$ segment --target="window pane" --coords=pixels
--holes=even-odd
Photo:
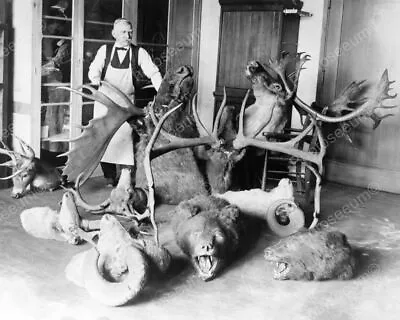
[[[138,0],[138,25],[137,36],[138,42],[156,43],[163,44],[167,44],[168,16],[168,11],[169,1],[149,0]]]
[[[94,104],[92,102],[91,104],[87,104],[83,105],[82,110],[82,125],[87,125],[89,122],[93,117],[93,108]]]
[[[85,0],[84,11],[85,9],[84,17],[86,22],[87,21],[107,22],[112,23],[116,19],[122,17],[122,1],[118,0]]]
[[[50,103],[55,104],[64,103],[69,103],[70,101],[70,92],[67,91],[62,89],[57,89],[58,84],[56,82],[56,85],[48,85],[42,85],[41,90],[41,102],[44,103]]]
[[[95,0],[86,0],[84,10],[85,10],[84,15],[85,22],[84,29],[84,37],[87,39],[104,39],[113,40],[111,33],[112,28],[114,20],[122,16],[122,1],[108,0],[101,0],[103,1]]]
[[[42,34],[46,36],[65,36],[70,37],[71,35],[71,19],[67,20],[63,18],[56,19],[54,18],[50,18],[44,17],[42,25]]]
[[[43,47],[42,56],[42,68],[41,72],[42,78],[42,83],[53,83],[58,82],[65,83],[70,82],[71,74],[71,41],[69,40],[62,39],[44,38],[42,41],[42,49]]]
[[[69,106],[65,105],[59,105],[55,106],[41,106],[41,128],[42,148],[54,152],[61,152],[67,150],[69,144],[65,142],[51,142],[51,140],[65,140],[69,138]]]
[[[111,34],[111,33],[113,26],[111,23],[107,23],[89,22],[85,22],[84,27],[84,35],[85,39],[100,39],[109,40],[113,41],[114,40]]]
[[[52,0],[43,0],[43,6],[42,13],[43,11],[43,16],[51,16],[67,18],[71,18],[72,14],[72,0],[60,0],[56,1]]]

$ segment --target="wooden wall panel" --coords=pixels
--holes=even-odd
[[[334,87],[334,92],[337,96],[345,86],[353,80],[367,79],[371,83],[377,82],[386,67],[389,71],[390,80],[399,80],[400,70],[400,63],[397,56],[400,51],[400,39],[393,36],[393,31],[397,30],[400,11],[400,5],[399,1],[387,0],[376,1],[370,0],[345,0],[343,4],[341,25],[339,46],[330,50],[337,50],[337,64],[336,71],[331,78],[325,80],[321,90]],[[384,120],[377,129],[372,130],[372,120],[364,120],[356,124],[351,134],[354,141],[352,145],[342,139],[335,139],[334,143],[330,143],[327,158],[327,176],[330,180],[334,180],[355,185],[366,186],[372,182],[379,186],[379,189],[396,192],[400,192],[400,182],[390,178],[400,174],[400,151],[398,139],[400,132],[400,116],[397,109],[395,116]],[[400,92],[398,81],[394,86],[394,92]],[[399,98],[387,103],[400,105]],[[337,30],[334,26],[337,21],[327,27],[333,30]],[[333,53],[325,52],[325,56]]]
[[[167,62],[167,70],[173,70],[182,65],[191,65],[195,71],[195,82],[198,75],[198,51],[200,36],[200,24],[201,0],[170,0],[169,11],[168,49]]]

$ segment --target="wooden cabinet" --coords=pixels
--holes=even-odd
[[[299,15],[284,14],[283,9],[294,8],[300,9],[302,4],[298,1],[258,0],[249,1],[231,0],[220,0],[221,8],[220,35],[216,87],[215,92],[216,106],[222,100],[223,90],[226,86],[228,97],[228,103],[240,104],[250,84],[245,75],[245,67],[250,60],[258,60],[265,63],[271,58],[277,58],[283,50],[295,54],[297,50],[297,44],[299,21]]]

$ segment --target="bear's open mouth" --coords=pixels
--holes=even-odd
[[[199,255],[201,256],[196,256],[193,258],[193,262],[200,276],[203,280],[208,280],[215,276],[215,272],[217,268],[220,259],[212,255]]]

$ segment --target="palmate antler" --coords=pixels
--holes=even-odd
[[[86,85],[80,87],[88,90],[92,93],[88,94],[82,91],[65,87],[58,87],[76,93],[86,98],[94,100],[104,104],[107,108],[107,112],[104,116],[90,120],[88,125],[84,127],[81,135],[69,142],[74,142],[74,147],[69,151],[59,156],[68,156],[68,160],[62,174],[68,176],[69,180],[75,181],[82,172],[80,184],[83,184],[91,175],[99,163],[111,139],[115,133],[126,120],[133,116],[141,117],[145,115],[145,110],[137,107],[131,102],[127,96],[118,89],[105,81],[101,82],[104,93]],[[117,96],[122,99],[125,105],[121,107],[108,96]]]
[[[389,81],[388,76],[388,71],[386,68],[380,80],[376,85],[368,98],[362,98],[357,100],[353,100],[352,97],[361,91],[364,81],[351,83],[332,104],[328,106],[328,110],[332,110],[333,113],[340,114],[351,109],[351,112],[346,114],[335,117],[329,117],[318,113],[296,96],[295,103],[315,117],[315,118],[324,122],[335,123],[348,121],[357,117],[370,117],[374,122],[374,129],[378,126],[383,119],[394,114],[392,113],[386,113],[383,111],[399,107],[394,105],[384,105],[383,101],[387,99],[392,99],[398,96],[396,94],[390,95],[389,92],[391,90],[390,85],[395,81]],[[354,110],[351,106],[353,105],[360,105]]]
[[[301,70],[303,69],[303,65],[308,61],[310,56],[303,53],[298,53],[296,57],[296,69],[293,74],[294,78],[291,86],[286,75],[286,69],[290,59],[288,54],[284,53],[280,59],[276,61],[270,60],[269,64],[264,67],[267,73],[271,78],[271,70],[278,75],[279,79],[284,85],[286,99],[292,99],[295,106],[301,109],[300,112],[304,114],[307,113],[317,120],[330,123],[339,123],[348,121],[358,117],[370,117],[374,122],[374,129],[380,124],[381,120],[394,114],[385,112],[398,106],[384,105],[383,100],[390,99],[396,98],[397,94],[389,95],[390,86],[395,81],[389,81],[387,68],[385,69],[379,81],[371,92],[369,97],[361,96],[365,87],[365,80],[361,81],[354,81],[347,86],[341,93],[337,99],[328,106],[328,113],[334,116],[325,115],[315,110],[310,106],[299,98],[296,93]]]

